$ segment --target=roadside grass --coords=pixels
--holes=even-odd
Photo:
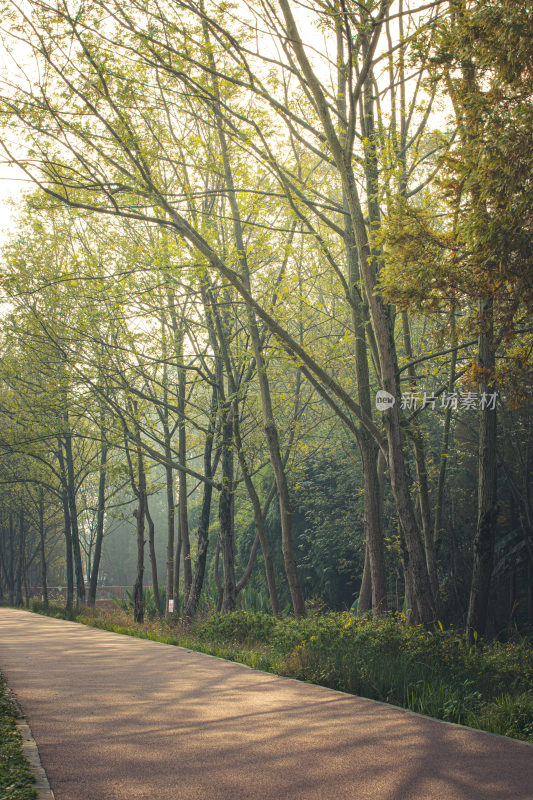
[[[46,612],[39,601],[33,601],[32,610],[111,631],[167,643],[242,663],[251,667],[396,705],[433,717],[533,743],[533,648],[525,641],[509,643],[480,642],[474,647],[468,646],[463,635],[451,629],[426,630],[421,626],[407,627],[403,618],[387,614],[378,620],[356,616],[350,612],[314,614],[302,620],[286,617],[276,619],[267,613],[239,611],[228,614],[212,614],[196,621],[191,626],[159,620],[139,625],[125,610],[107,611],[83,608],[67,611],[63,606],[50,606]]]
[[[0,672],[0,799],[5,800],[33,800],[37,797],[37,793],[32,784],[36,781],[30,771],[28,763],[22,752],[22,738],[16,725],[17,711],[6,691],[6,681]]]

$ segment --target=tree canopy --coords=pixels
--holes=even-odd
[[[531,256],[532,13],[527,2],[394,0],[236,3],[49,2],[4,3],[1,28],[10,69],[0,87],[1,144],[5,155],[31,182],[3,248],[0,404],[4,477],[0,497],[0,591],[22,600],[22,584],[45,591],[47,571],[67,587],[67,603],[95,603],[98,583],[113,573],[132,585],[136,619],[143,619],[146,548],[157,612],[194,617],[205,598],[227,612],[248,601],[303,617],[310,599],[380,615],[389,608],[429,627],[442,620],[466,625],[470,637],[533,623],[530,395],[533,351]]]

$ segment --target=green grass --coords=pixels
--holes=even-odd
[[[6,685],[4,677],[0,674],[0,797],[4,800],[32,800],[38,796],[32,785],[35,780],[29,769],[28,763],[22,752],[22,739],[16,724],[17,710],[6,692]]]
[[[359,618],[348,612],[315,614],[303,620],[287,617],[277,620],[265,613],[240,611],[227,615],[213,614],[196,622],[190,627],[158,621],[137,625],[125,611],[110,612],[82,609],[67,611],[55,605],[47,613],[112,631],[180,646],[246,664],[252,667],[396,705],[440,719],[519,739],[533,743],[533,649],[525,640],[506,644],[482,642],[470,648],[461,633],[440,628],[430,632],[421,627],[407,627],[404,620],[388,614],[378,620]],[[42,612],[42,604],[35,602],[32,609]]]

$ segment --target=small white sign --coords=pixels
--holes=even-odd
[[[168,600],[168,609],[169,613],[173,613],[174,611],[174,599],[172,598]]]

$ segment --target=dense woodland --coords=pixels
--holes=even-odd
[[[240,607],[305,616],[310,608],[353,609],[360,613],[406,612],[408,622],[464,626],[470,642],[484,635],[504,637],[533,625],[533,268],[533,9],[527,0],[337,0],[226,2],[115,0],[5,1],[0,8],[4,67],[0,91],[2,156],[29,182],[2,247],[0,361],[0,599],[20,605],[36,586],[47,599],[47,585],[66,585],[68,606],[94,604],[98,583],[131,584],[135,619],[143,621],[147,585],[166,589],[152,593],[157,613],[192,619],[207,606],[228,612]]]

